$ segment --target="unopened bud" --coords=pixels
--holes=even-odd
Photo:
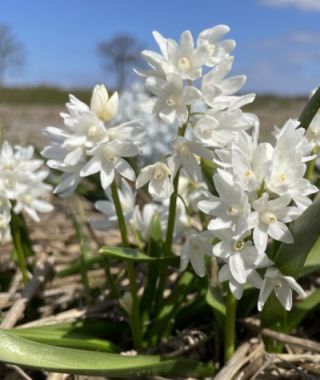
[[[109,95],[107,89],[102,83],[101,85],[96,85],[94,88],[91,99],[91,110],[96,113],[100,120],[104,122],[111,120],[117,113],[119,103],[118,94],[116,91],[109,100]]]

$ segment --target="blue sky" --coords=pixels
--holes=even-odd
[[[112,79],[102,69],[97,52],[97,44],[120,33],[128,33],[136,37],[147,48],[153,50],[157,49],[151,34],[153,30],[159,30],[164,36],[177,39],[183,30],[189,29],[196,35],[202,30],[217,24],[227,24],[232,28],[229,37],[236,40],[234,72],[246,74],[248,78],[246,89],[262,93],[304,94],[320,84],[320,0],[163,0],[159,1],[145,0],[119,0],[115,1],[101,0],[26,0],[12,0],[1,2],[0,22],[9,25],[15,35],[23,44],[25,48],[26,62],[22,70],[11,73],[7,80],[8,84],[15,85],[52,84],[66,87],[79,86],[91,86],[97,82],[107,83]]]

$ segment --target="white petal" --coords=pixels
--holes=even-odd
[[[80,172],[80,176],[83,177],[91,175],[96,173],[100,171],[101,169],[101,163],[97,156],[93,156],[88,162],[81,170]]]
[[[294,239],[292,235],[287,226],[284,223],[277,221],[276,222],[270,225],[269,224],[268,232],[270,236],[276,240],[277,240],[290,244],[294,242]]]
[[[125,160],[121,158],[118,158],[115,163],[115,170],[121,175],[131,181],[135,181],[136,178],[135,173],[131,166]]]

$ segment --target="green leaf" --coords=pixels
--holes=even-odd
[[[304,318],[320,304],[320,289],[316,289],[311,295],[304,299],[296,303],[292,310],[288,314],[288,332],[290,332],[300,324]]]
[[[276,297],[274,293],[272,293],[267,300],[261,313],[260,312],[261,319],[261,323],[262,327],[285,333],[287,333],[288,329],[287,321],[288,313],[282,306],[279,301]],[[270,338],[264,338],[265,345],[268,351],[279,353],[283,351],[283,344],[276,341]]]
[[[28,339],[37,342],[56,346],[73,348],[96,351],[119,353],[120,349],[110,342],[106,340],[96,338],[82,333],[74,332],[70,328],[70,331],[66,331],[62,330],[58,327],[50,326],[49,328],[45,326],[34,328],[18,328],[7,330],[8,333],[18,337]]]
[[[220,288],[217,288],[209,287],[206,296],[206,302],[212,307],[214,315],[220,328],[223,332],[226,313],[226,306],[220,290]]]
[[[214,371],[214,367],[199,362],[188,360],[179,359],[175,360],[166,360],[158,356],[122,356],[117,354],[96,352],[57,347],[31,341],[15,336],[4,330],[0,330],[0,361],[26,367],[56,372],[103,376],[107,376],[131,378],[135,376],[150,376],[161,375],[168,376],[172,378],[176,376],[186,377],[190,376],[199,379],[213,375]]]
[[[320,269],[320,239],[318,239],[309,253],[305,262],[305,264],[300,275],[300,276],[304,276],[312,273]]]
[[[56,273],[56,277],[61,278],[80,273],[82,266],[84,266],[89,270],[93,268],[96,264],[98,264],[102,267],[105,263],[105,258],[100,256],[88,256],[84,258],[83,257],[83,261],[79,259],[75,261],[75,263],[61,270]]]
[[[112,247],[107,246],[100,248],[99,253],[108,257],[132,262],[144,262],[148,263],[165,262],[175,267],[179,267],[180,262],[180,258],[178,256],[160,257],[152,257],[145,254],[141,252],[137,249],[130,248],[116,247]]]
[[[282,244],[278,250],[275,257],[275,264],[280,269],[283,274],[289,275],[294,277],[298,277],[305,263],[307,256],[316,242],[320,234],[320,199],[318,199],[310,206],[307,209],[298,219],[293,225],[291,231],[294,238],[294,244]]]

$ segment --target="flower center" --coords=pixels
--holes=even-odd
[[[319,131],[317,129],[313,128],[311,128],[310,131],[311,136],[313,137],[317,137],[319,133]]]
[[[12,170],[13,168],[13,163],[9,161],[5,162],[3,165],[3,169],[6,170]]]
[[[110,151],[109,149],[105,149],[104,152],[104,156],[107,161],[114,162],[116,159],[116,154],[115,156],[114,152]]]
[[[190,69],[191,65],[189,59],[185,57],[182,57],[178,59],[178,66],[181,70],[185,71],[189,69]]]
[[[270,224],[276,223],[275,222],[277,221],[277,217],[271,212],[266,212],[262,214],[261,219],[263,223],[271,225]]]
[[[95,137],[97,135],[98,131],[98,130],[97,126],[93,125],[88,129],[88,134],[87,132],[88,137]]]
[[[284,183],[286,180],[286,175],[284,174],[280,174],[278,177],[278,179],[280,183]]]
[[[165,173],[163,169],[159,167],[157,168],[156,168],[153,175],[154,179],[159,180],[161,180],[165,178]]]
[[[166,102],[167,106],[172,107],[176,104],[175,99],[174,100],[173,96],[169,96],[166,98]]]
[[[184,158],[188,158],[190,155],[190,150],[187,144],[184,144],[180,145],[177,149],[177,153]]]
[[[241,210],[238,206],[234,205],[230,206],[227,210],[227,215],[232,216],[239,216],[241,214]]]
[[[254,178],[254,174],[252,170],[247,170],[244,174],[245,178],[248,180],[250,180],[253,176]]]
[[[14,186],[14,182],[13,180],[9,178],[5,178],[4,180],[4,184],[6,188],[13,188]]]
[[[26,194],[23,198],[23,202],[28,205],[31,204],[31,203],[33,199],[33,198],[30,194]]]
[[[198,243],[197,242],[193,240],[191,243],[191,247],[193,251],[199,251],[200,249],[200,247]]]
[[[282,287],[282,283],[279,279],[275,279],[272,281],[274,288],[280,288]]]
[[[234,250],[236,251],[240,251],[244,248],[245,244],[243,240],[239,240],[235,242],[233,246]]]

